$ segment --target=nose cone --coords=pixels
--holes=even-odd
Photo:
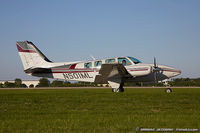
[[[181,74],[181,70],[174,69],[174,73],[173,71],[174,76],[177,76]]]

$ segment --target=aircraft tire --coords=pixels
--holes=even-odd
[[[112,92],[116,93],[121,92],[120,88],[112,88]]]
[[[112,88],[112,92],[115,92],[115,88]]]
[[[112,92],[116,93],[114,92],[116,92],[116,88],[112,88]]]
[[[119,87],[119,92],[124,92],[124,88],[122,86],[120,89]]]
[[[165,91],[167,93],[172,93],[172,89],[170,88],[166,88]]]

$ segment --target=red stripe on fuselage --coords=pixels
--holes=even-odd
[[[75,68],[77,64],[72,64],[69,69],[75,69]]]
[[[127,70],[130,71],[147,71],[149,69],[136,69],[134,70]]]
[[[64,68],[52,68],[52,70],[96,70],[98,69],[94,69],[84,68],[78,68],[74,69]]]
[[[91,72],[95,72],[93,71],[56,71],[58,72],[54,71],[51,73],[78,73]]]

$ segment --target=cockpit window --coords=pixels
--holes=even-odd
[[[127,57],[131,60],[136,64],[140,63],[142,62],[137,59],[132,57]]]
[[[115,59],[108,59],[104,62],[107,63],[111,63],[115,62]]]
[[[126,58],[118,58],[118,62],[124,65],[124,66],[128,66],[133,64]]]

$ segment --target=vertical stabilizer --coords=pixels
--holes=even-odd
[[[16,43],[20,58],[21,58],[22,63],[24,67],[24,70],[26,70],[33,67],[41,66],[45,65],[44,66],[49,64],[50,63],[52,62],[49,60],[48,59],[33,43],[28,41],[21,41],[23,42],[18,42]]]

